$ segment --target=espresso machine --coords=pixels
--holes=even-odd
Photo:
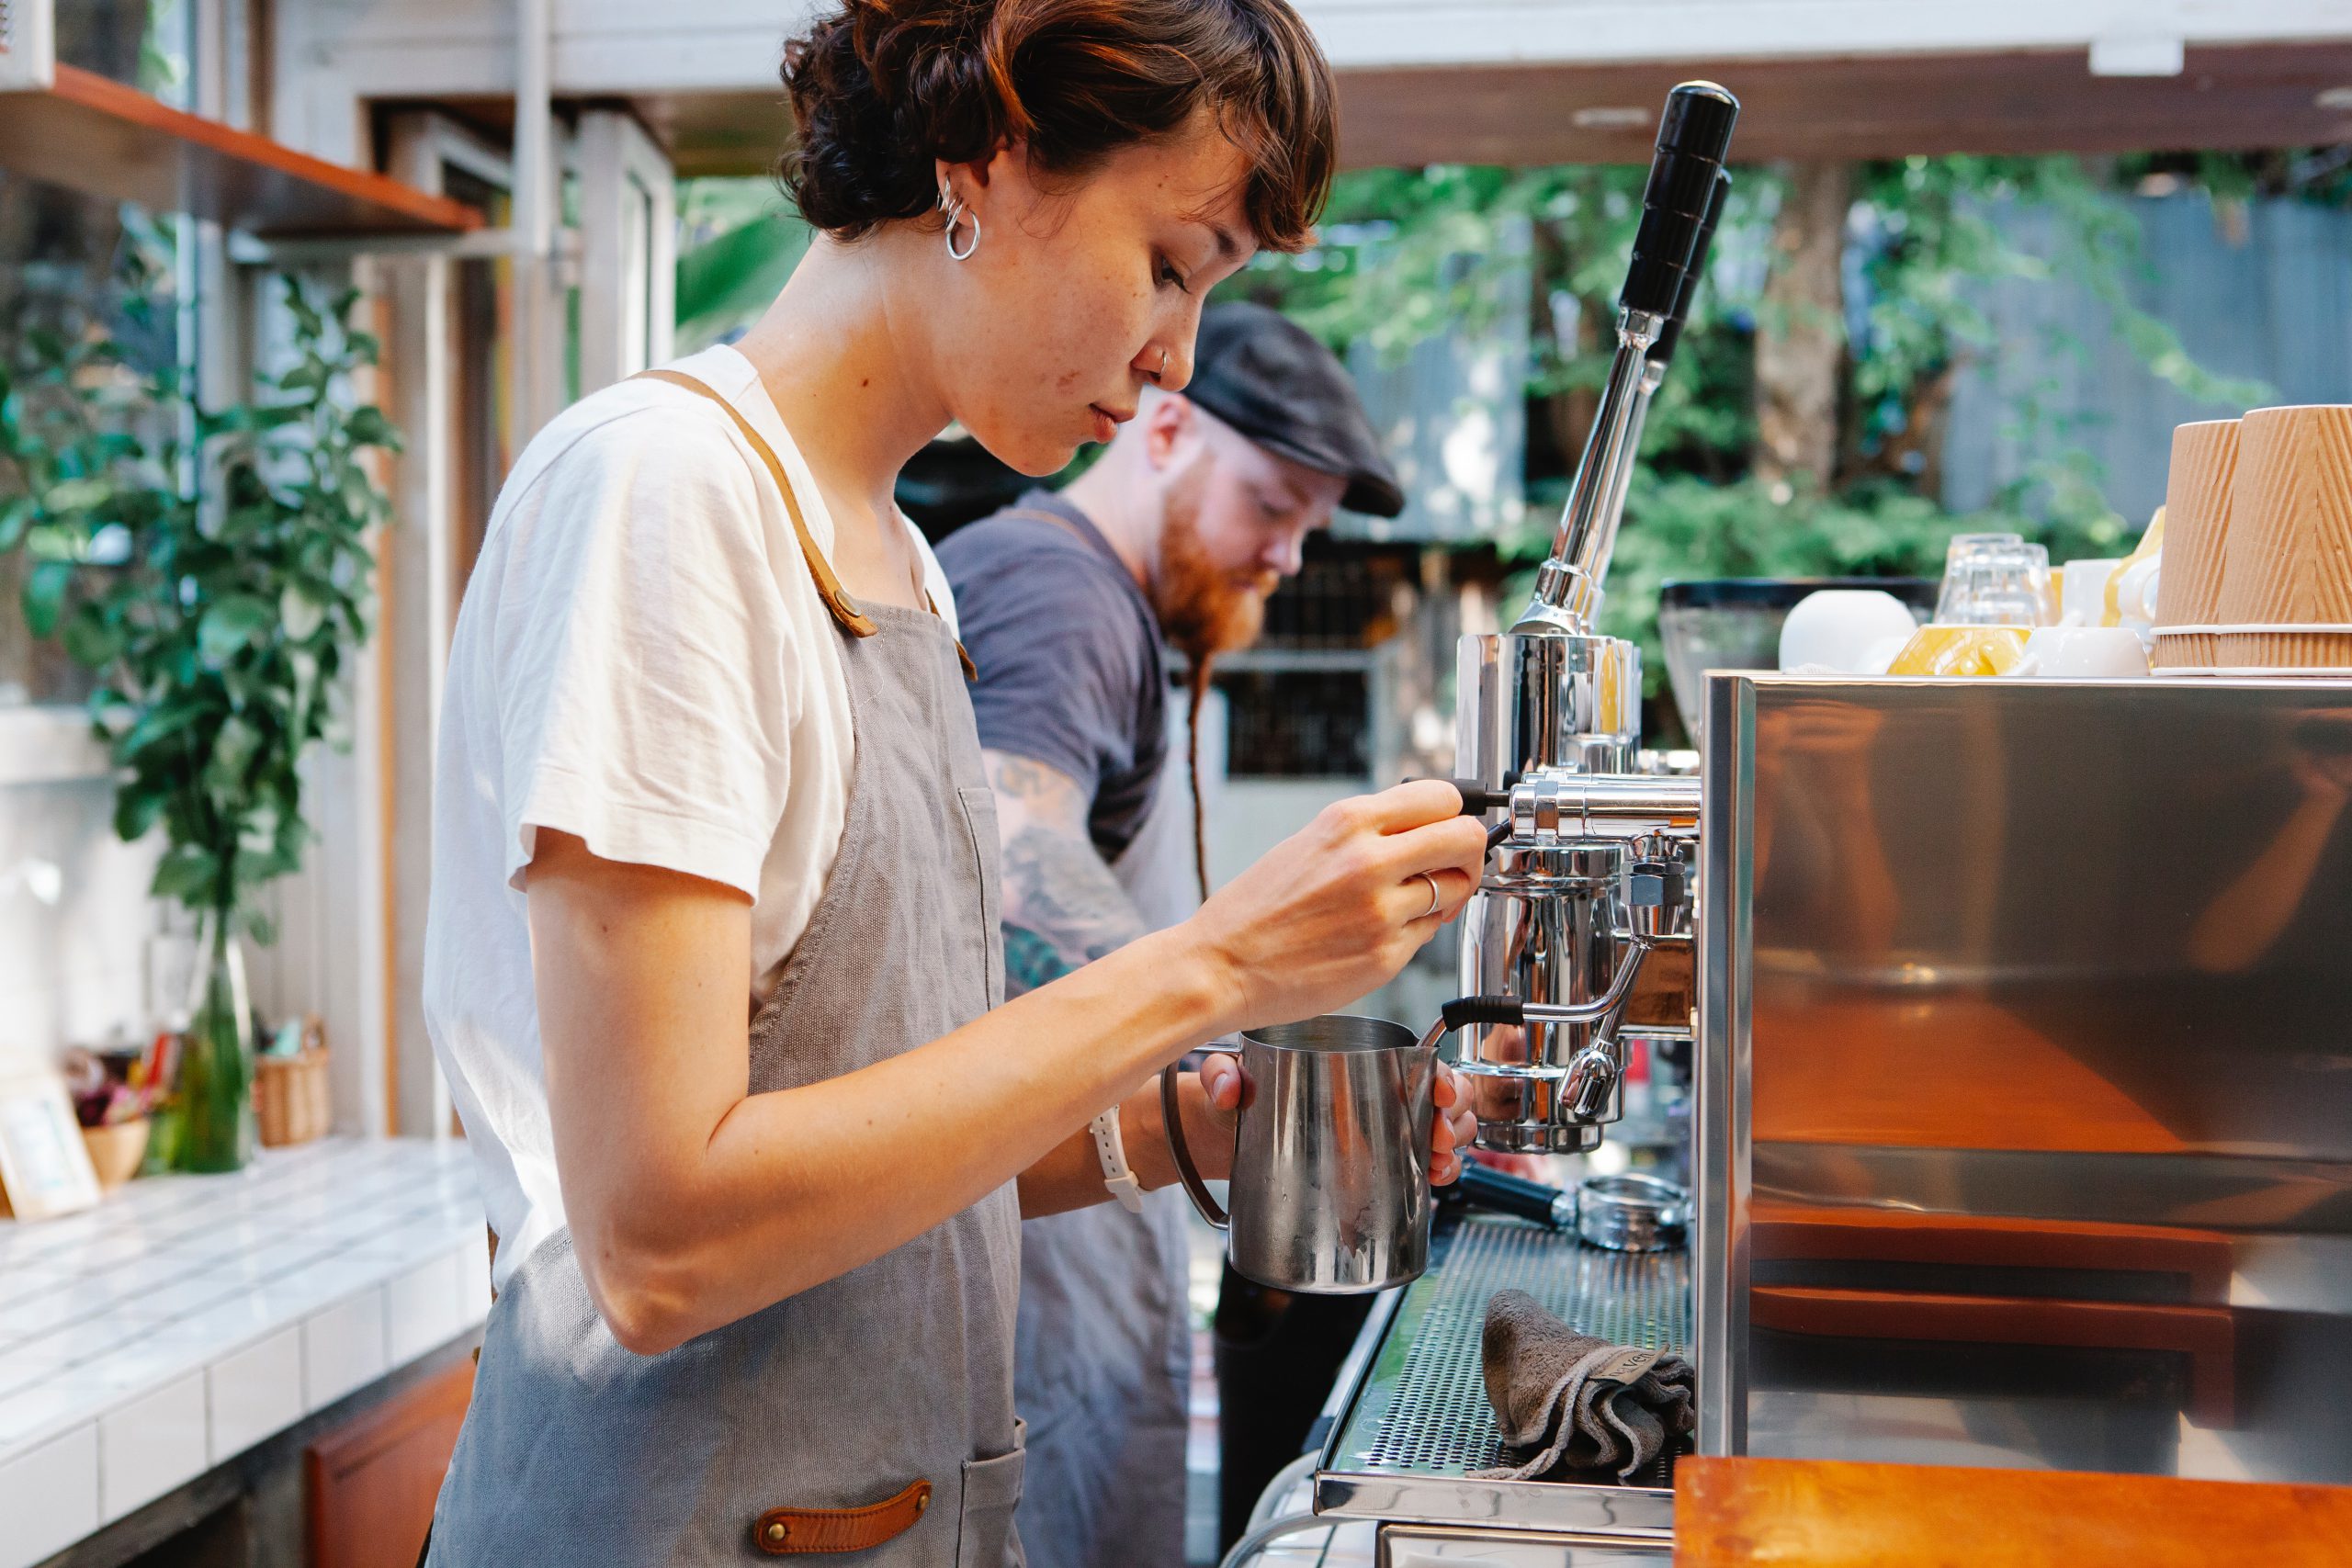
[[[1486,873],[1462,918],[1458,971],[1464,1023],[1451,1060],[1471,1080],[1483,1147],[1517,1152],[1589,1154],[1622,1113],[1629,1032],[1686,1048],[1692,1033],[1692,918],[1700,781],[1640,769],[1641,661],[1637,646],[1595,629],[1647,407],[1667,374],[1732,180],[1723,165],[1739,105],[1714,84],[1688,83],[1669,94],[1617,321],[1611,371],[1549,557],[1539,569],[1531,600],[1509,631],[1462,637],[1457,655],[1457,784],[1472,814],[1499,813]]]
[[[1458,652],[1456,782],[1466,812],[1488,821],[1489,858],[1460,922],[1459,998],[1444,1009],[1448,1059],[1468,1082],[1484,1148],[1518,1152],[1589,1155],[1623,1113],[1628,1042],[1637,1032],[1686,1044],[1691,1038],[1700,779],[1642,770],[1640,650],[1596,627],[1645,416],[1668,371],[1731,182],[1724,165],[1739,104],[1720,85],[1695,81],[1672,89],[1660,122],[1630,266],[1620,298],[1611,367],[1554,543],[1525,610],[1506,632],[1463,637]],[[1626,1483],[1588,1486],[1474,1478],[1496,1461],[1497,1438],[1478,1375],[1478,1343],[1486,1299],[1501,1287],[1526,1288],[1561,1315],[1623,1343],[1688,1346],[1687,1204],[1640,1176],[1618,1173],[1566,1200],[1496,1203],[1509,1213],[1469,1210],[1443,1230],[1429,1273],[1380,1299],[1328,1408],[1313,1478],[1313,1513],[1260,1522],[1252,1541],[1319,1518],[1376,1519],[1383,1563],[1505,1547],[1501,1525],[1534,1532],[1535,1562],[1556,1563],[1563,1539],[1586,1536],[1653,1555],[1668,1540],[1672,1502],[1665,1463]]]
[[[1699,773],[1650,772],[1640,754],[1638,651],[1594,630],[1640,423],[1696,273],[1736,104],[1718,87],[1692,83],[1668,102],[1601,406],[1551,553],[1518,620],[1459,646],[1457,783],[1493,849],[1465,914],[1448,1058],[1469,1081],[1487,1148],[1589,1155],[1624,1115],[1628,1043],[1644,1038],[1690,1063],[1692,1121],[1681,1213],[1648,1199],[1651,1236],[1671,1218],[1688,1245],[1645,1250],[1631,1201],[1589,1242],[1590,1214],[1461,1211],[1433,1236],[1425,1274],[1379,1297],[1298,1469],[1269,1494],[1253,1540],[1344,1523],[1377,1568],[1462,1562],[1565,1568],[1662,1562],[1672,1553],[1675,1490],[1670,1458],[1633,1475],[1509,1480],[1478,1355],[1487,1299],[1515,1287],[1583,1334],[1688,1355],[1696,1371],[1699,1452],[2352,1483],[2352,682],[2326,679],[1856,680],[1718,671],[1707,676]]]

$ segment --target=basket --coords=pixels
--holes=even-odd
[[[329,1051],[324,1045],[312,1045],[288,1056],[265,1055],[259,1057],[254,1089],[254,1108],[262,1145],[281,1147],[304,1144],[322,1136],[331,1129],[332,1114],[328,1068]]]
[[[101,1191],[111,1191],[138,1174],[147,1148],[152,1123],[144,1116],[81,1131]]]

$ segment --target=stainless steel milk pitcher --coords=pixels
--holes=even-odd
[[[1227,1232],[1227,1255],[1238,1272],[1265,1286],[1304,1293],[1345,1294],[1376,1291],[1412,1280],[1427,1269],[1432,1204],[1430,1179],[1439,1026],[1418,1038],[1408,1027],[1384,1020],[1329,1015],[1245,1032],[1238,1055],[1244,1087],[1226,1211],[1209,1192],[1185,1146],[1176,1100],[1176,1067],[1163,1073],[1161,1089],[1171,1151],[1193,1202],[1209,1224]]]

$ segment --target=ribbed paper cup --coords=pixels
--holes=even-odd
[[[2239,461],[2240,421],[2232,420],[2181,423],[2174,432],[2165,504],[2164,561],[2159,578],[2154,665],[2157,668],[2211,667],[2216,661],[2218,638],[2212,634],[2163,635],[2168,626],[2212,625],[2217,619],[2222,586],[2233,486]]]
[[[2352,625],[2352,405],[2306,405],[2254,411],[2242,420],[2224,550],[2223,582],[2214,619],[2232,626]],[[2215,661],[2222,667],[2352,667],[2352,633],[2252,631],[2222,634]]]

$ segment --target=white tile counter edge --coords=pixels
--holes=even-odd
[[[344,1252],[250,1288],[252,1296],[308,1307],[273,1323],[266,1311],[206,1341],[198,1363],[155,1359],[153,1376],[109,1380],[101,1364],[72,1368],[29,1392],[56,1411],[0,1446],[0,1568],[26,1568],[481,1325],[489,1304],[486,1238],[477,1223],[453,1243],[447,1227],[410,1223],[384,1233],[412,1243],[405,1247],[356,1240]],[[449,1169],[446,1155],[435,1155],[428,1170]],[[253,1310],[253,1303],[230,1302],[226,1308]],[[378,1145],[351,1142],[354,1154]]]

